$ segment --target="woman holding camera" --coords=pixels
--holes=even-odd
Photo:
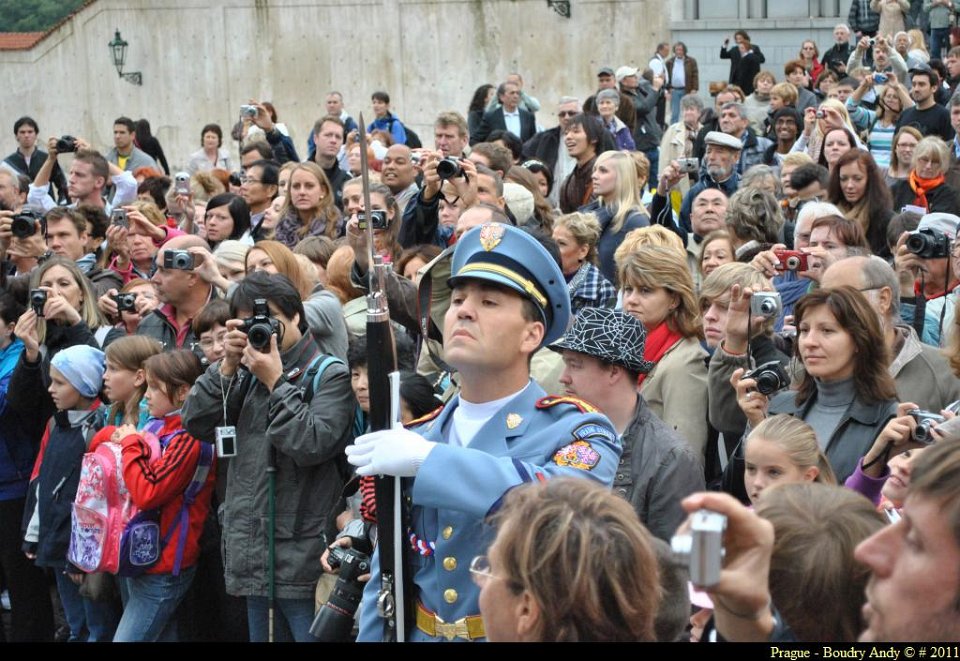
[[[773,395],[771,399],[756,390],[755,379],[743,379],[743,370],[734,371],[731,381],[737,392],[738,402],[752,428],[758,426],[768,414],[786,413],[797,416],[812,426],[840,482],[853,474],[861,457],[865,455],[886,423],[896,412],[896,391],[894,381],[887,370],[890,359],[878,317],[862,293],[850,287],[841,287],[830,290],[817,290],[803,297],[795,307],[795,324],[798,330],[796,353],[804,369],[799,381],[792,390]]]
[[[846,218],[857,223],[863,231],[874,254],[886,258],[891,257],[886,235],[887,226],[893,215],[892,199],[881,172],[873,158],[869,153],[856,149],[852,149],[841,155],[830,173],[828,188],[829,201],[837,206]]]
[[[893,197],[893,209],[899,211],[906,206],[917,207],[920,214],[939,212],[955,214],[960,205],[960,191],[946,183],[945,176],[950,167],[950,148],[938,136],[927,136],[920,140],[913,152],[913,167],[906,180],[896,182],[891,189]]]
[[[332,510],[337,503],[343,482],[338,461],[352,438],[351,425],[356,404],[347,367],[339,361],[314,374],[310,367],[319,368],[322,353],[309,332],[299,292],[285,276],[254,272],[236,286],[231,299],[224,358],[212,365],[198,380],[182,408],[182,422],[194,438],[219,438],[219,456],[231,455],[223,514],[223,550],[227,592],[246,597],[251,641],[267,641],[268,632],[267,582],[272,569],[276,588],[274,637],[278,641],[310,641],[309,628],[314,616],[314,589],[322,571],[318,561],[326,545],[326,536],[335,532]],[[266,347],[254,348],[242,326],[256,311],[258,299],[266,299],[270,319],[277,323]],[[268,517],[268,466],[275,466],[275,518]],[[267,541],[271,525],[275,538],[275,564],[269,567]],[[304,397],[307,388],[313,397]]]
[[[692,276],[683,251],[664,247],[650,246],[623,255],[618,264],[618,274],[623,294],[623,310],[641,321],[647,332],[644,359],[655,364],[652,371],[640,377],[640,391],[654,413],[686,439],[699,455],[703,456],[707,442],[707,380],[706,353],[700,344],[703,334]]]
[[[336,238],[341,215],[335,204],[334,195],[327,177],[319,166],[312,162],[304,162],[292,170],[287,191],[287,203],[281,219],[275,230],[275,238],[292,250],[298,242],[307,236],[321,235]]]
[[[635,163],[628,153],[622,152],[604,152],[597,157],[593,167],[592,188],[597,200],[580,208],[581,212],[595,214],[601,226],[601,233],[598,242],[599,269],[610,282],[615,282],[617,268],[614,258],[615,251],[629,231],[650,225],[649,219],[640,199],[640,190]]]
[[[899,83],[896,76],[883,74],[864,75],[859,86],[853,92],[846,103],[854,125],[867,127],[870,131],[867,140],[869,150],[879,168],[889,168],[897,122],[903,110],[915,105],[905,87]],[[873,111],[860,105],[862,99],[871,89],[875,89],[877,100],[877,110]]]

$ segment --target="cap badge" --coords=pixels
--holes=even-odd
[[[479,240],[482,246],[486,251],[492,251],[501,241],[505,233],[505,226],[500,223],[488,223],[481,227]]]
[[[522,423],[523,419],[519,414],[515,413],[509,413],[506,419],[506,423],[507,427],[511,430],[515,429]]]

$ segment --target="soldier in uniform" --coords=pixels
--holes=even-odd
[[[386,430],[359,437],[346,453],[361,475],[383,474],[409,478],[405,490],[412,503],[408,553],[412,555],[416,602],[415,625],[408,634],[408,641],[476,640],[485,638],[478,602],[479,588],[472,582],[469,567],[474,557],[484,553],[494,535],[483,519],[496,511],[505,493],[519,484],[559,476],[583,477],[611,486],[622,450],[610,421],[589,404],[571,397],[549,397],[529,376],[529,358],[537,349],[561,337],[570,319],[570,301],[559,265],[535,239],[516,227],[489,222],[467,232],[459,241],[452,259],[451,302],[444,319],[444,359],[461,374],[461,391],[450,403],[404,430]],[[361,608],[360,641],[382,641],[385,621],[377,614],[376,602],[380,585],[378,552],[374,555],[372,580],[368,583]]]

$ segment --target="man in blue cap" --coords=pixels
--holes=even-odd
[[[415,554],[416,625],[408,634],[408,640],[421,641],[485,638],[478,603],[479,589],[472,580],[469,567],[474,557],[483,554],[494,536],[482,521],[497,509],[505,492],[521,483],[558,476],[579,476],[612,485],[621,451],[611,422],[590,405],[571,397],[550,397],[529,378],[529,358],[537,349],[561,337],[570,319],[570,299],[558,264],[536,240],[516,227],[489,222],[465,233],[453,254],[450,305],[444,319],[444,359],[461,373],[461,392],[445,407],[415,422],[409,430],[386,430],[359,437],[346,453],[360,475],[384,474],[414,479],[406,491],[413,503],[409,552]],[[379,557],[374,554],[372,578],[365,591],[361,615],[360,640],[382,641],[384,622],[375,609],[379,584]]]

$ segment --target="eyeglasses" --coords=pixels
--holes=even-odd
[[[488,556],[484,555],[477,555],[471,562],[469,568],[473,580],[477,585],[481,587],[486,584],[489,580],[498,577],[492,573]]]
[[[577,112],[579,111],[562,111],[558,112],[558,118],[572,117],[580,113]]]
[[[262,183],[262,181],[245,175],[241,175],[240,180],[241,184]]]

